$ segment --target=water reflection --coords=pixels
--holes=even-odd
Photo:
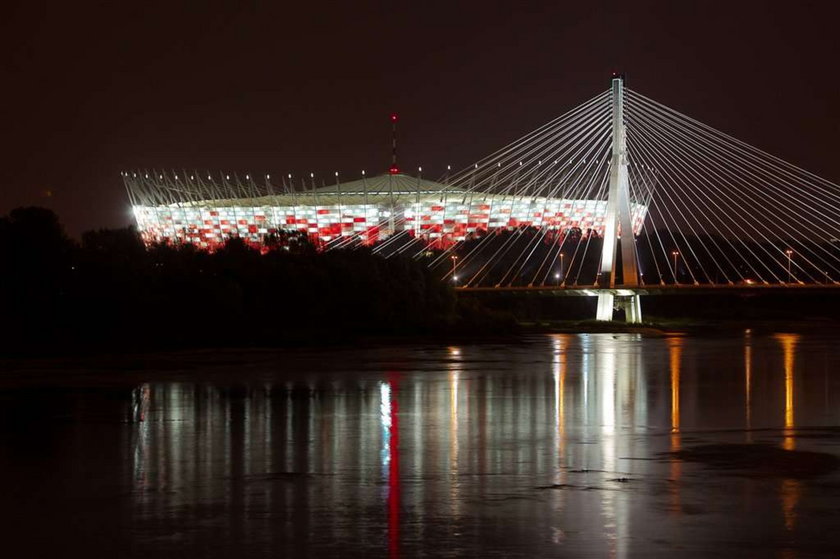
[[[766,337],[750,333],[723,342],[686,337],[644,338],[634,334],[555,335],[514,346],[405,347],[293,356],[243,372],[234,366],[226,376],[181,375],[178,380],[154,380],[124,390],[113,426],[116,442],[104,453],[93,422],[79,421],[69,446],[59,448],[43,470],[15,471],[23,486],[42,484],[44,479],[71,479],[75,502],[93,488],[91,479],[100,479],[119,507],[91,524],[121,523],[139,554],[166,556],[189,550],[201,555],[233,556],[266,555],[353,556],[476,555],[479,547],[501,556],[588,555],[617,557],[677,552],[669,543],[686,537],[718,551],[733,541],[765,541],[766,526],[774,524],[793,541],[820,538],[822,517],[805,521],[809,503],[836,495],[830,483],[813,492],[804,480],[718,475],[700,465],[671,459],[669,453],[709,444],[779,441],[785,450],[815,449],[825,439],[801,437],[804,428],[840,424],[840,412],[823,405],[840,390],[837,378],[827,378],[826,363],[838,358],[836,346],[789,334]],[[98,407],[89,393],[77,393],[65,409],[82,410]],[[92,461],[95,474],[81,479],[74,471]],[[719,519],[720,510],[745,512],[737,521]],[[0,452],[0,466],[16,453]]]
[[[458,520],[461,513],[459,488],[460,484],[459,475],[459,391],[460,357],[461,353],[460,348],[452,347],[448,349],[450,354],[449,373],[450,394],[449,455],[449,469],[451,513],[453,519]]]
[[[796,446],[795,427],[794,372],[796,347],[799,336],[792,334],[778,334],[774,336],[781,346],[783,354],[785,404],[784,405],[784,425],[783,448],[787,450],[794,450]],[[794,479],[786,479],[781,482],[781,497],[785,528],[790,532],[794,529],[797,516],[797,506],[801,493],[801,483]]]
[[[793,334],[777,334],[775,337],[780,344],[783,352],[785,401],[784,408],[784,418],[785,434],[783,447],[787,450],[795,450],[795,439],[794,434],[795,424],[794,391],[794,366],[795,352],[798,336]]]
[[[750,329],[745,330],[744,347],[744,371],[745,393],[745,418],[747,441],[752,442],[751,400],[752,394],[752,333]]]
[[[671,415],[670,448],[671,453],[681,451],[680,412],[680,375],[681,357],[684,341],[682,337],[671,337],[667,339],[669,355],[670,375]],[[680,498],[680,480],[682,476],[682,461],[671,459],[670,464],[670,478],[669,491],[671,495],[671,511],[675,514],[681,514],[682,510]]]

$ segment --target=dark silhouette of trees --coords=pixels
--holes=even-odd
[[[450,288],[421,263],[407,257],[382,258],[368,250],[317,252],[302,235],[280,232],[261,251],[234,237],[212,254],[188,244],[163,244],[145,247],[134,228],[88,231],[78,243],[66,236],[55,213],[41,208],[22,208],[0,219],[0,299],[3,309],[1,347],[3,351],[76,348],[151,349],[167,347],[343,342],[365,335],[403,335],[448,332],[471,324],[459,319],[456,300]],[[478,324],[474,330],[487,329],[488,317],[471,308],[468,319]]]

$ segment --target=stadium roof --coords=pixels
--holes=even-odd
[[[447,185],[442,183],[399,173],[397,174],[386,174],[330,185],[315,189],[316,194],[362,194],[366,192],[370,194],[402,194],[437,193],[442,191],[453,192],[462,192],[462,189]]]

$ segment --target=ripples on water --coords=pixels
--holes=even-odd
[[[552,335],[513,345],[413,346],[352,350],[195,354],[97,371],[86,367],[64,376],[45,368],[9,374],[0,393],[0,470],[5,488],[2,509],[7,545],[32,554],[86,550],[92,556],[240,556],[273,555],[345,556],[631,556],[657,554],[799,555],[840,553],[833,531],[840,519],[836,509],[840,480],[836,471],[778,470],[761,455],[759,469],[735,455],[704,462],[678,459],[672,454],[715,445],[741,452],[743,443],[840,455],[840,377],[835,373],[836,339],[783,334],[757,337],[747,333],[731,338],[644,338],[634,334]]]

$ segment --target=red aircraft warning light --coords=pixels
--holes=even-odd
[[[392,122],[397,122],[398,120],[398,116],[396,113],[392,113],[390,116],[391,123]]]

